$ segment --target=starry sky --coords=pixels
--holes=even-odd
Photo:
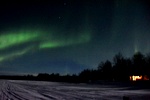
[[[134,53],[139,51],[145,54],[150,53],[150,2],[147,0],[80,0],[20,0],[22,1],[13,0],[15,1],[3,2],[0,3],[0,74],[27,74],[48,73],[52,73],[69,74],[78,73],[84,69],[88,68],[91,69],[97,68],[97,67],[101,61],[109,60],[111,61],[116,54],[120,52],[126,57],[131,57]]]

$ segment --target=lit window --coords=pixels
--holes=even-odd
[[[142,80],[142,76],[136,76],[132,75],[134,76],[130,76],[130,80],[134,81],[141,80]]]

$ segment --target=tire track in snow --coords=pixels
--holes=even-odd
[[[13,85],[12,87],[8,82],[4,81],[6,82],[0,83],[2,84],[1,88],[1,92],[0,96],[1,94],[0,99],[3,100],[28,100],[14,93],[13,88],[12,89]]]
[[[124,95],[129,96],[134,100],[150,100],[150,91],[144,90],[129,90],[125,87],[115,87],[106,85],[106,86],[99,85],[75,84],[58,83],[50,82],[28,81],[24,81],[0,80],[0,100],[122,100],[122,98]]]

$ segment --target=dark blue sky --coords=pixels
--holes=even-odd
[[[84,1],[80,0],[38,0],[26,1],[18,1],[4,2],[0,4],[0,40],[0,74],[36,74],[41,72],[52,73],[59,73],[63,74],[72,73],[77,73],[86,68],[97,68],[98,64],[102,61],[108,60],[112,60],[115,55],[120,52],[126,57],[131,57],[134,53],[139,51],[145,54],[149,53],[150,49],[150,7],[150,2],[147,0],[88,0]]]

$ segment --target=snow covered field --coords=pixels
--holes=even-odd
[[[23,81],[5,80],[0,80],[0,100],[123,100],[123,96],[128,96],[132,99],[130,100],[150,100],[150,91],[145,89],[138,89],[140,90],[135,89],[131,89],[128,87],[119,87],[104,85],[97,85],[79,84],[73,84],[61,83],[49,82],[31,81]]]

